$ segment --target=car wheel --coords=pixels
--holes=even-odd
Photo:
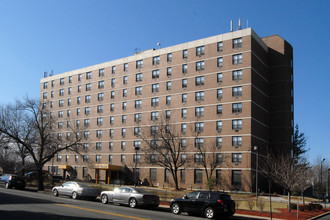
[[[9,189],[10,188],[9,183],[6,183],[5,186],[6,189]]]
[[[207,207],[205,210],[204,214],[206,218],[211,219],[213,219],[215,216],[214,209],[211,207]]]
[[[135,198],[131,198],[129,201],[129,205],[132,209],[133,208],[137,207],[137,202]]]
[[[77,199],[78,197],[77,191],[76,193],[75,190],[72,194],[72,199]]]
[[[106,194],[103,194],[101,197],[101,201],[103,204],[107,204],[108,202],[108,198]]]
[[[58,195],[58,190],[54,189],[53,192],[53,196],[57,197],[59,194]]]
[[[180,205],[178,203],[174,203],[171,207],[171,212],[174,214],[180,214],[181,210],[180,209]]]

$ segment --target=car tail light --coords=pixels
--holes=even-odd
[[[218,201],[222,206],[224,203],[222,200],[218,200]]]
[[[10,175],[9,180],[12,180],[12,176],[11,177]]]

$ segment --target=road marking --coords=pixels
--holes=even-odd
[[[134,216],[130,216],[124,215],[113,213],[103,211],[92,209],[84,208],[76,206],[69,205],[65,204],[56,204],[56,205],[72,208],[84,210],[94,212],[105,214],[117,216],[122,217],[133,219],[142,220],[151,220],[149,219],[136,217]]]

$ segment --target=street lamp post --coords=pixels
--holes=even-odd
[[[320,179],[321,185],[320,183],[321,187],[320,186],[321,190],[321,194],[323,195],[323,191],[322,193],[323,189],[322,191],[323,186],[322,175],[323,168],[322,170],[322,165],[325,160],[325,158],[323,158],[323,160],[321,162],[321,174]]]
[[[258,147],[256,146],[254,146],[254,150],[256,151],[256,206],[258,206]]]
[[[136,187],[137,183],[137,169],[138,157],[137,159],[139,149],[141,149],[139,147],[135,147],[135,152],[136,150],[135,155],[135,163],[134,178],[134,187]]]

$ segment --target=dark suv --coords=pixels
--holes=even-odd
[[[210,219],[221,216],[226,217],[232,216],[235,212],[235,202],[231,199],[230,195],[223,192],[215,191],[195,191],[188,194],[182,198],[177,198],[172,200],[170,205],[172,213],[177,214],[181,212],[187,212],[189,215],[194,214],[203,214],[206,218]]]
[[[6,188],[12,188],[14,187],[16,189],[25,189],[26,184],[24,178],[14,174],[2,174],[4,175],[0,176],[0,185]]]

